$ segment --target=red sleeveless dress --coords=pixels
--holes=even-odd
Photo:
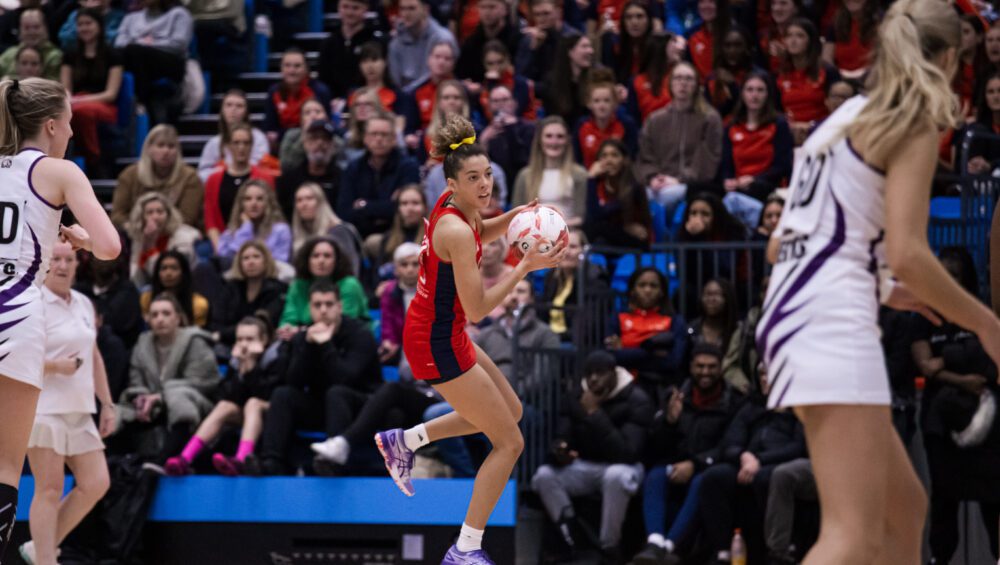
[[[451,203],[452,193],[447,190],[439,199],[425,224],[425,232],[419,257],[420,271],[416,295],[411,302],[406,315],[403,338],[403,351],[416,379],[441,383],[454,379],[468,371],[476,363],[476,351],[465,330],[467,320],[457,292],[453,265],[437,256],[432,245],[434,230],[438,221],[445,215],[452,214],[467,222],[466,216]],[[482,251],[481,237],[478,230],[474,230],[477,266],[481,261]]]

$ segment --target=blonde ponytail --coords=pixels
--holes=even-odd
[[[950,48],[958,48],[961,34],[959,18],[950,4],[941,0],[897,0],[889,10],[879,30],[878,43],[866,84],[869,101],[845,133],[863,149],[867,160],[883,164],[891,151],[918,131],[933,128],[940,131],[956,125],[959,120],[959,106],[950,84],[954,68],[943,69],[933,60]]]
[[[31,78],[23,80],[6,79],[0,82],[0,155],[12,155],[18,153],[24,140],[37,136],[46,120],[59,117],[65,110],[67,92],[60,83],[42,78]]]

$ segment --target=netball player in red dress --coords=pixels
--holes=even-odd
[[[479,212],[489,205],[493,190],[493,177],[487,153],[475,143],[475,132],[470,122],[460,116],[451,116],[433,138],[434,152],[444,157],[443,167],[448,186],[429,216],[420,256],[420,274],[417,292],[407,312],[402,348],[416,379],[429,382],[456,411],[407,430],[397,429],[377,433],[375,439],[393,479],[406,496],[414,495],[410,475],[416,450],[432,441],[483,432],[494,446],[477,474],[470,504],[457,543],[449,549],[441,565],[490,565],[494,564],[481,548],[482,532],[524,446],[518,423],[523,411],[518,397],[500,370],[465,334],[466,319],[477,322],[493,310],[524,276],[532,271],[557,266],[566,244],[559,244],[544,254],[533,248],[507,277],[485,291],[479,269],[482,245],[503,237],[512,218],[526,206],[518,207],[501,216],[484,221]]]

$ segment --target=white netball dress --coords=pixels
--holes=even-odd
[[[864,161],[851,145],[844,131],[868,102],[861,95],[846,102],[813,133],[803,146],[805,155],[794,171],[786,207],[776,231],[781,241],[780,255],[772,273],[757,334],[757,347],[768,368],[771,390],[768,401],[769,408],[824,404],[890,404],[890,391],[878,324],[878,276],[884,264],[885,174]]]
[[[35,190],[31,177],[34,166],[46,155],[39,150],[27,148],[13,156],[0,156],[0,374],[41,388],[46,344],[44,312],[40,287],[47,271],[52,247],[57,240],[62,209],[47,202]]]

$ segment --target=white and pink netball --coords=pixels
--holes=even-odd
[[[549,206],[541,205],[533,208],[524,210],[516,215],[509,224],[507,232],[507,240],[511,247],[511,252],[517,259],[521,259],[537,242],[541,242],[539,251],[545,253],[560,241],[568,241],[568,227],[563,217],[559,211]]]

